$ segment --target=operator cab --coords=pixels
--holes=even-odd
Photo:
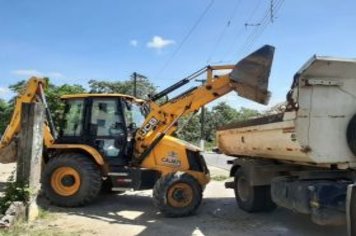
[[[85,144],[93,147],[98,150],[110,166],[120,166],[127,165],[131,159],[133,150],[133,145],[135,133],[138,127],[142,125],[145,119],[146,113],[142,107],[143,101],[130,96],[118,94],[85,94],[81,95],[67,95],[62,97],[65,103],[64,112],[61,121],[57,143],[80,144]]]

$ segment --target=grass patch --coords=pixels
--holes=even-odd
[[[221,175],[215,175],[217,176],[212,176],[211,179],[217,181],[224,181],[229,178],[231,178],[229,176]]]
[[[4,215],[5,212],[13,202],[18,201],[27,202],[28,198],[29,198],[30,192],[29,188],[23,183],[17,182],[13,179],[15,179],[15,172],[12,172],[11,176],[8,179],[5,186],[4,194],[0,199],[0,213]]]
[[[38,215],[38,219],[41,220],[54,220],[56,218],[54,213],[51,212],[45,209],[39,207],[38,210],[39,210]]]
[[[61,232],[61,230],[55,227],[51,227],[46,224],[42,225],[36,225],[28,224],[24,222],[19,222],[9,229],[0,229],[0,236],[80,236],[80,232]]]

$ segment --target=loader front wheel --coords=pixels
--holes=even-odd
[[[237,201],[239,208],[247,212],[268,212],[274,210],[276,207],[275,203],[271,200],[270,186],[250,186],[250,178],[248,172],[249,171],[242,167],[235,172],[234,188],[236,201]]]
[[[66,207],[75,207],[84,205],[92,201],[98,194],[101,188],[101,177],[100,170],[90,158],[80,153],[65,153],[51,159],[46,164],[42,178],[42,184],[45,196],[50,200],[50,202],[56,205]]]
[[[197,209],[201,203],[202,199],[202,189],[198,182],[191,175],[180,172],[169,174],[160,178],[156,183],[153,190],[153,197],[154,203],[165,216],[170,217],[181,217],[190,215],[194,213]]]

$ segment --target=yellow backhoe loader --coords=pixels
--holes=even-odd
[[[65,105],[58,132],[55,128],[45,99],[46,80],[33,77],[29,80],[23,92],[18,96],[12,118],[1,140],[0,147],[0,163],[15,161],[16,147],[15,138],[21,130],[20,124],[22,103],[41,102],[46,110],[46,121],[44,135],[44,142],[42,187],[47,198],[55,205],[73,207],[89,203],[97,196],[103,184],[109,184],[112,191],[153,189],[154,203],[164,215],[174,217],[185,216],[193,213],[201,203],[203,190],[209,181],[209,172],[198,147],[171,136],[177,128],[177,121],[186,114],[196,112],[204,105],[234,90],[242,97],[264,104],[268,102],[269,94],[267,87],[274,51],[272,46],[266,45],[234,65],[216,66],[208,66],[162,91],[146,100],[141,100],[131,96],[120,94],[88,94],[66,95],[62,97]],[[208,74],[206,84],[188,90],[162,104],[157,103],[158,100],[204,73]],[[216,75],[218,70],[229,70],[232,72],[222,75]]]

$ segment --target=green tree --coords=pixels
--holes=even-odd
[[[91,80],[89,81],[90,93],[119,93],[133,96],[134,85],[133,80],[119,81],[113,82],[107,81],[103,81]],[[156,88],[153,83],[150,82],[149,79],[140,77],[137,81],[136,86],[137,95],[136,95],[138,98],[147,99],[147,96],[156,92]]]
[[[215,144],[215,140],[216,132],[217,128],[226,124],[230,123],[234,121],[241,121],[246,120],[259,115],[258,111],[246,108],[242,108],[238,110],[230,106],[225,102],[221,102],[215,106],[210,110],[205,110],[204,134],[204,138],[211,146]],[[177,133],[177,137],[192,143],[198,144],[200,139],[201,125],[200,120],[200,116],[201,115],[197,114],[189,121],[187,117],[182,118],[178,125],[178,129],[181,131]],[[183,128],[181,127],[185,124],[185,126]]]
[[[197,143],[200,138],[200,118],[198,114],[196,114],[191,117],[190,115],[182,117],[178,122],[178,128],[176,134],[177,137],[183,140],[193,143]]]
[[[53,119],[55,124],[58,124],[60,116],[60,115],[64,109],[64,104],[61,100],[60,97],[64,95],[86,93],[86,91],[83,87],[83,86],[75,84],[73,85],[64,84],[64,85],[57,86],[51,83],[48,83],[48,85],[45,91],[46,97],[48,104],[48,106],[52,114]]]
[[[66,84],[58,86],[51,83],[50,79],[46,78],[48,83],[45,89],[45,93],[50,111],[52,112],[54,122],[57,124],[59,119],[59,114],[63,109],[64,105],[60,98],[63,95],[68,94],[72,94],[85,93],[86,91],[83,86],[74,84],[75,85],[70,85]],[[0,113],[1,117],[0,122],[0,133],[3,133],[10,120],[14,107],[16,97],[12,98],[7,104],[5,101],[0,101]],[[26,80],[24,80],[9,86],[9,89],[16,94],[20,94],[26,84]]]
[[[0,100],[0,137],[2,133],[3,134],[6,128],[11,114],[11,110],[9,104],[5,100],[1,99]]]

